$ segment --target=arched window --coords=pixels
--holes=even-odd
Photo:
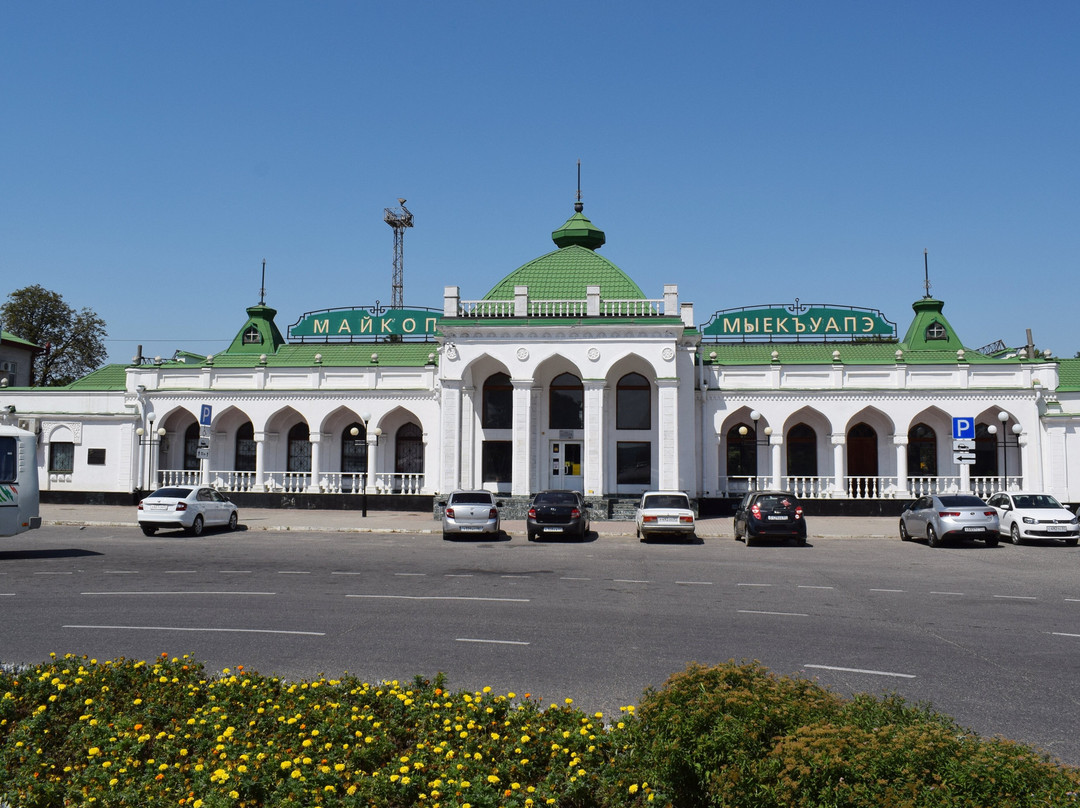
[[[351,474],[367,472],[367,443],[366,428],[362,422],[354,422],[345,427],[341,434],[341,472]]]
[[[200,462],[197,453],[199,447],[200,427],[199,423],[192,423],[185,429],[183,468],[188,471],[199,470],[200,466]]]
[[[945,340],[949,338],[946,330],[940,323],[935,321],[928,326],[925,332],[925,336],[926,340]]]
[[[998,439],[996,435],[989,432],[987,424],[977,423],[975,431],[975,462],[972,466],[970,472],[972,477],[999,477]]]
[[[742,477],[757,476],[757,442],[755,428],[744,423],[732,427],[727,434],[727,477]]]
[[[630,430],[647,430],[652,428],[651,411],[651,385],[646,377],[637,373],[630,373],[623,376],[618,382],[616,388],[616,428]]]
[[[490,375],[483,385],[482,412],[482,427],[486,429],[512,429],[513,401],[513,390],[509,375],[501,372]]]
[[[549,389],[549,429],[583,429],[584,388],[580,378],[570,373],[564,373],[554,378]]]
[[[876,431],[868,424],[861,422],[851,428],[847,437],[847,470],[849,475],[861,477],[874,477],[878,475],[878,443]]]
[[[937,444],[935,431],[925,423],[918,423],[909,429],[907,453],[908,461],[908,475],[917,477],[926,476],[937,476]]]
[[[791,428],[786,438],[787,450],[787,468],[789,476],[818,476],[817,441],[815,429],[804,423],[800,423]]]
[[[302,422],[293,426],[289,431],[288,436],[287,459],[287,472],[311,472],[311,448],[309,426]]]
[[[252,472],[256,470],[256,445],[254,438],[253,426],[250,421],[246,421],[237,429],[234,459],[234,470]]]
[[[420,426],[414,423],[407,423],[398,429],[395,438],[395,472],[402,474],[422,474],[424,470],[424,457],[423,434]]]

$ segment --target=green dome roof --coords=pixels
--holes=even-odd
[[[645,299],[644,292],[620,269],[594,251],[606,242],[604,233],[593,225],[582,213],[581,205],[577,202],[574,215],[561,227],[552,233],[553,242],[560,248],[528,262],[499,281],[485,296],[484,300],[513,300],[515,286],[527,286],[531,300],[585,300],[588,286],[599,286],[602,299],[615,300]]]

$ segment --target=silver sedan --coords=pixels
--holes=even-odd
[[[900,517],[899,528],[901,540],[908,541],[917,538],[925,538],[931,547],[940,547],[947,541],[958,538],[976,538],[984,540],[987,546],[996,546],[999,541],[999,520],[996,510],[975,495],[952,495],[924,496],[907,506]]]

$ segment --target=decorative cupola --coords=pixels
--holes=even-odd
[[[944,302],[928,296],[915,302],[912,307],[915,312],[915,316],[903,340],[906,351],[947,351],[954,352],[965,347],[942,312]]]
[[[274,354],[286,341],[274,321],[276,310],[261,303],[247,308],[248,320],[229,346],[227,353],[234,354]]]
[[[561,227],[552,232],[552,239],[557,247],[581,246],[594,251],[600,248],[606,241],[604,232],[595,226],[583,213],[583,204],[579,199],[574,206],[575,212]]]

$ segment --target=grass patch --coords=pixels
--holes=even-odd
[[[0,672],[0,798],[18,808],[71,805],[207,806],[405,806],[506,808],[663,805],[682,806],[1080,806],[1080,773],[1008,740],[979,738],[940,715],[893,697],[844,699],[807,680],[775,676],[756,663],[689,667],[615,718],[584,712],[568,701],[544,706],[527,694],[449,691],[443,678],[369,684],[350,677],[293,682],[238,669],[211,676],[190,657],[100,661],[67,654],[27,670]]]

